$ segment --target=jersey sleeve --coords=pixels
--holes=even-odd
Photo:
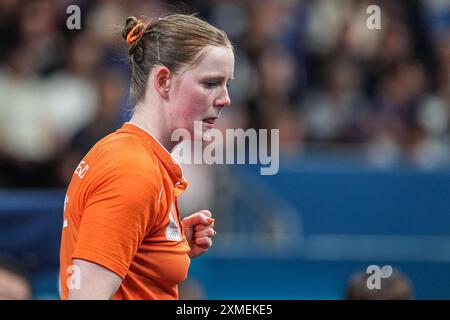
[[[154,175],[135,169],[116,168],[113,174],[97,186],[88,197],[85,209],[82,215],[81,222],[72,259],[83,259],[100,265],[112,271],[124,279],[134,256],[156,216],[159,206],[157,202],[160,187],[157,182],[157,172],[153,171]]]

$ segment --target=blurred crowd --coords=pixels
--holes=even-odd
[[[256,1],[208,0],[204,1],[94,0],[0,0],[0,187],[57,187],[66,186],[77,164],[94,143],[120,126],[130,115],[128,92],[130,72],[124,43],[121,34],[125,18],[130,15],[153,18],[168,12],[198,12],[200,17],[225,30],[235,45],[237,54],[235,76],[231,86],[232,107],[224,112],[223,128],[280,128],[281,152],[299,153],[312,148],[328,150],[358,147],[376,164],[385,165],[403,158],[427,169],[449,163],[450,129],[450,2],[443,0],[374,1],[344,0],[266,0]],[[81,30],[69,30],[65,24],[71,13],[66,12],[68,5],[77,4],[81,10]],[[381,10],[381,30],[367,28],[367,6],[377,4]]]

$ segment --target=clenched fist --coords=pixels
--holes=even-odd
[[[199,256],[206,252],[212,245],[212,237],[216,236],[216,232],[213,228],[215,220],[211,218],[211,212],[207,210],[202,210],[186,217],[182,221],[185,235],[191,249],[189,253],[189,258],[194,258]]]

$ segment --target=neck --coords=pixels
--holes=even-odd
[[[139,126],[146,130],[149,133],[167,150],[168,150],[170,153],[177,143],[176,141],[171,141],[171,130],[168,126],[166,120],[165,122],[164,114],[161,110],[157,110],[157,108],[153,106],[143,105],[137,105],[133,114],[129,122],[130,122]]]

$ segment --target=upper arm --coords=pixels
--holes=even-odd
[[[79,259],[73,259],[73,265],[76,266],[77,271],[72,274],[72,275],[80,278],[75,279],[73,288],[69,288],[68,300],[102,300],[111,299],[112,297],[118,290],[122,281],[121,277],[115,273],[97,264]]]
[[[71,258],[94,262],[124,278],[127,273],[133,258],[151,226],[155,217],[157,204],[154,199],[158,196],[158,191],[154,183],[148,183],[150,178],[145,177],[144,173],[127,172],[118,174],[115,178],[101,185],[94,193],[89,196],[83,212],[73,252]]]
[[[133,166],[120,160],[109,169],[86,197],[86,202],[84,206],[73,250],[71,254],[72,264],[69,268],[72,273],[71,280],[75,271],[80,273],[80,289],[74,290],[69,290],[69,299],[109,299],[117,290],[128,272],[134,256],[155,219],[157,204],[155,200],[159,193],[159,184],[155,183],[154,175],[149,175],[148,170],[141,170],[140,166]],[[62,283],[65,293],[72,283]]]

